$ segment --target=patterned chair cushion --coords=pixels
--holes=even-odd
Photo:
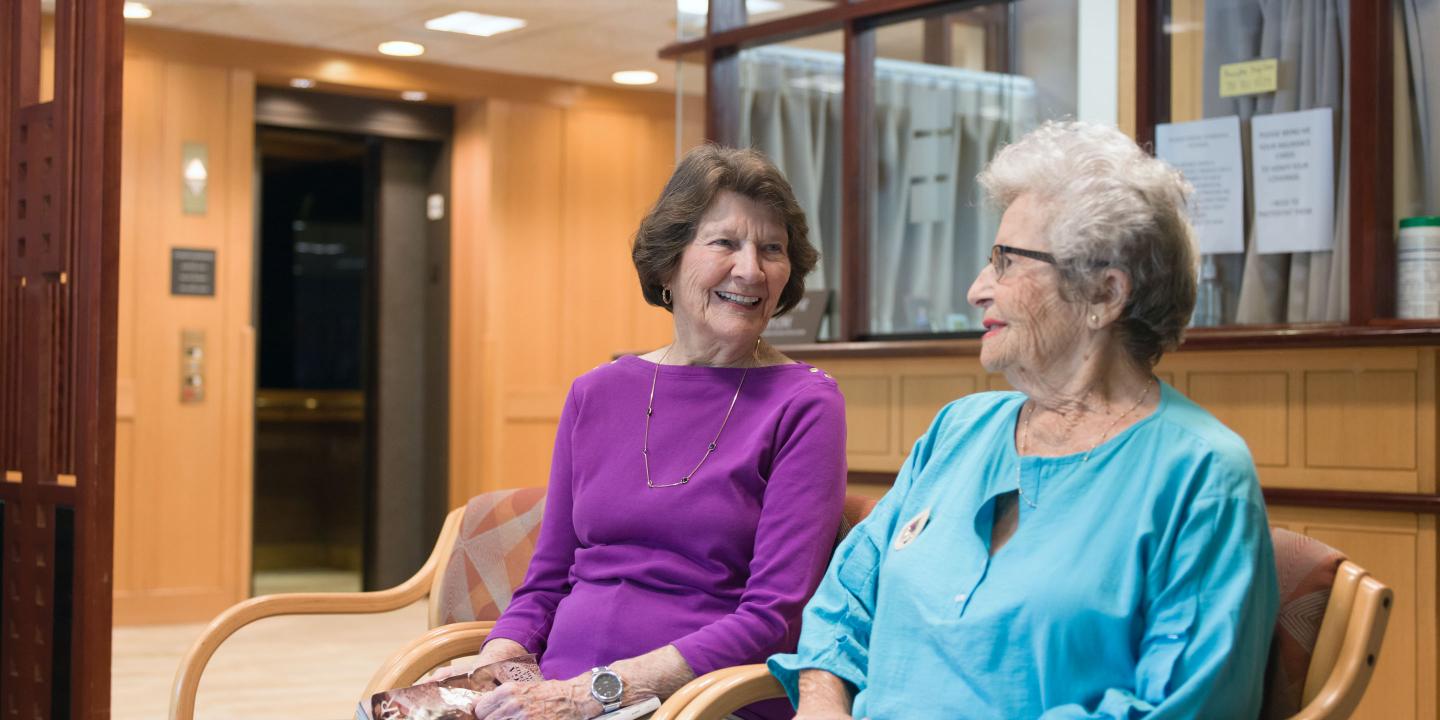
[[[1300,711],[1306,675],[1338,568],[1346,558],[1342,553],[1317,540],[1280,528],[1271,528],[1276,561],[1280,604],[1265,680],[1265,696],[1261,717],[1268,720],[1292,717]]]
[[[837,532],[836,546],[843,541],[853,527],[870,514],[878,503],[878,499],[867,495],[855,494],[847,494],[844,499],[842,515]]]
[[[478,620],[496,620],[509,602],[515,589],[524,579],[537,540],[545,499],[545,487],[483,493],[467,502],[460,532],[438,586],[441,624]]]

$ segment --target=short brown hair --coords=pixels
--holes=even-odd
[[[707,143],[687,153],[675,170],[654,206],[641,222],[632,244],[632,256],[646,302],[671,310],[662,300],[662,290],[678,266],[684,250],[694,238],[699,221],[721,190],[732,191],[772,209],[785,228],[788,239],[787,252],[791,268],[790,276],[780,296],[775,315],[782,315],[801,301],[805,290],[805,278],[815,267],[820,255],[808,238],[808,223],[787,179],[767,157],[754,149],[735,149]]]

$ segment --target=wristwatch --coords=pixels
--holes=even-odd
[[[590,693],[593,698],[602,705],[603,712],[607,713],[612,712],[620,707],[624,688],[624,683],[620,676],[607,666],[600,666],[592,669],[590,683]]]

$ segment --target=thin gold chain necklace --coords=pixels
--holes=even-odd
[[[676,482],[665,484],[656,484],[652,482],[649,462],[648,437],[653,411],[654,394],[660,368],[674,343],[667,349],[654,369],[647,404],[644,434],[642,442],[642,455],[644,462],[646,483],[649,488],[665,488],[686,485],[716,450],[718,441],[730,418],[750,368],[745,368],[717,432],[709,443],[702,457],[693,469]],[[758,338],[752,360],[758,364]]]
[[[1037,503],[1031,500],[1023,491],[1021,469],[1024,453],[1028,440],[1030,420],[1033,416],[1035,405],[1031,405],[1030,410],[1025,416],[1017,449],[1016,474],[1016,483],[1019,496],[1030,508],[1034,509],[1038,507]],[[1109,435],[1121,420],[1133,413],[1147,399],[1151,388],[1156,383],[1152,378],[1146,385],[1140,397],[1136,403],[1115,419],[1089,448],[1082,459],[1082,466],[1086,463],[1093,452]]]

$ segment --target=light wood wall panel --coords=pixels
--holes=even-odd
[[[130,57],[126,69],[122,171],[121,266],[117,376],[117,431],[116,618],[119,623],[162,622],[209,616],[248,593],[248,514],[250,405],[247,381],[252,374],[253,333],[249,332],[254,82],[251,73],[215,66]],[[215,297],[170,296],[170,250],[177,247],[210,249],[218,253]],[[181,210],[181,149],[184,142],[205,143],[209,159],[208,208],[204,215],[184,215]],[[205,399],[198,404],[180,404],[181,331],[204,333]]]
[[[1433,492],[1436,486],[1436,348],[1374,348],[1270,351],[1184,352],[1169,354],[1157,368],[1156,375],[1200,403],[1246,440],[1265,484],[1277,487],[1390,492]],[[849,460],[853,470],[895,472],[937,408],[972,388],[1010,390],[1003,376],[987,373],[975,357],[824,360],[816,361],[838,378],[847,399],[847,416],[851,429]]]
[[[471,154],[488,156],[488,170],[464,181],[467,195],[484,194],[479,206],[489,208],[485,218],[456,206],[452,287],[469,289],[457,292],[452,322],[452,426],[451,502],[457,505],[477,493],[500,488],[543,485],[547,480],[556,427],[571,380],[624,351],[654,348],[670,340],[670,315],[644,303],[629,255],[630,242],[641,218],[654,202],[673,167],[675,139],[673,108],[562,107],[496,98],[464,108],[457,118],[457,159]]]
[[[249,593],[255,332],[252,328],[254,89],[257,82],[280,83],[297,74],[318,77],[326,90],[387,97],[402,89],[427,89],[433,99],[457,104],[452,171],[451,498],[457,504],[486,489],[544,483],[555,424],[570,377],[621,350],[658,345],[668,338],[668,315],[643,305],[633,287],[633,273],[615,273],[611,251],[621,251],[672,167],[675,142],[673,96],[385,59],[132,26],[126,30],[117,447],[116,623],[201,621]],[[216,298],[174,298],[168,294],[170,247],[214,248],[218,254]],[[180,147],[189,140],[210,146],[209,213],[194,218],[180,213]],[[200,406],[178,404],[180,329],[205,331],[207,398]],[[584,288],[596,309],[577,309],[571,283]],[[703,118],[692,100],[688,115]],[[697,141],[692,124],[685,144]]]

